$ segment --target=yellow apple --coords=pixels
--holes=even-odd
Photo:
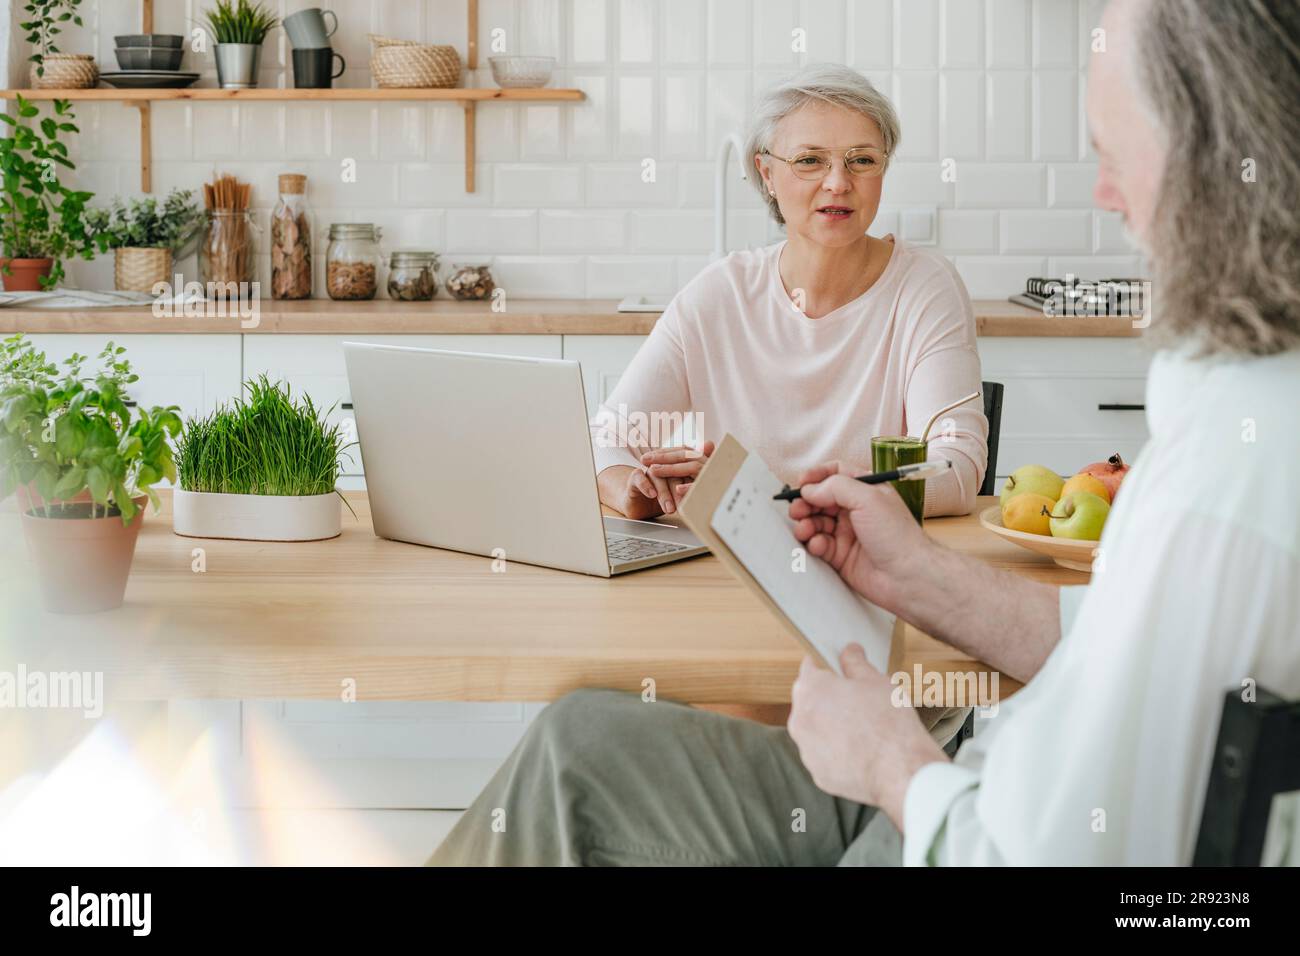
[[[1111,493],[1105,482],[1091,474],[1079,473],[1067,480],[1061,490],[1060,499],[1076,492],[1086,492],[1094,494],[1104,499],[1109,504],[1111,500]]]
[[[1012,496],[1027,492],[1045,496],[1054,501],[1059,499],[1064,482],[1060,476],[1050,469],[1040,465],[1025,465],[1012,472],[1005,483],[1000,496],[1000,504],[1004,506]]]
[[[1002,510],[1002,518],[1003,526],[1012,530],[1046,536],[1050,534],[1050,515],[1056,502],[1047,496],[1028,492],[1011,496]]]

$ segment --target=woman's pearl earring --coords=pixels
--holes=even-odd
[[[774,189],[769,189],[769,195],[774,197],[775,195]]]

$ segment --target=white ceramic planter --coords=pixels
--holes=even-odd
[[[337,537],[341,532],[341,498],[335,493],[307,496],[272,496],[192,492],[177,488],[173,492],[173,525],[175,533],[181,536],[270,541],[309,541]]]

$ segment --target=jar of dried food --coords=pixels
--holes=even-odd
[[[279,177],[280,198],[271,215],[272,299],[307,299],[312,295],[312,234],[310,214],[305,201],[306,176],[299,174],[284,174]]]
[[[436,253],[427,251],[394,251],[390,257],[387,288],[390,299],[406,301],[430,301],[437,292],[437,273],[439,258]]]
[[[198,254],[199,276],[207,294],[218,299],[245,299],[257,297],[252,293],[252,284],[255,280],[256,260],[255,225],[248,209],[208,209]]]
[[[334,223],[330,228],[326,260],[327,293],[334,300],[362,300],[374,298],[378,289],[377,277],[380,258],[379,241],[381,230],[370,223]]]
[[[482,300],[491,296],[495,288],[494,281],[487,265],[466,265],[458,267],[454,273],[446,282],[447,291],[458,300]]]

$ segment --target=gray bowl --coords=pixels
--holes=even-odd
[[[180,68],[184,52],[184,49],[152,48],[119,48],[115,51],[119,66],[123,71],[144,70],[163,70],[174,71]]]
[[[183,35],[156,34],[146,35],[123,35],[115,37],[116,47],[124,49],[135,48],[158,48],[181,49],[183,45]]]

